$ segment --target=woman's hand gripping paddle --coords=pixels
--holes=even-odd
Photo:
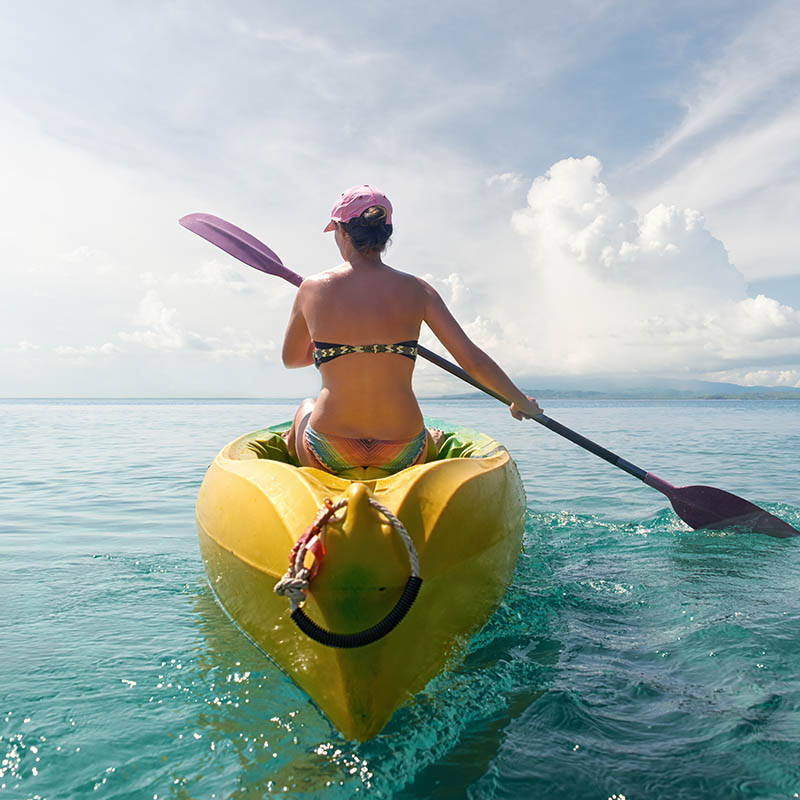
[[[642,481],[668,498],[676,514],[692,528],[722,529],[731,527],[782,538],[800,535],[799,531],[787,523],[743,498],[714,487],[700,485],[676,487],[637,466],[541,413],[532,419]],[[232,224],[210,214],[194,213],[179,219],[180,224],[199,235],[241,261],[263,272],[278,276],[297,286],[301,285],[302,277],[283,265],[279,257],[259,240]],[[476,388],[510,406],[511,401],[480,383],[459,367],[420,345],[418,349],[419,355]]]

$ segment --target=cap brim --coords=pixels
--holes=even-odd
[[[334,230],[335,228],[335,223],[332,219],[324,229],[323,232],[329,232]]]

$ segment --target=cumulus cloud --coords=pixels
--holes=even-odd
[[[108,357],[122,351],[116,344],[110,342],[106,342],[101,345],[85,345],[81,346],[59,345],[52,348],[52,351],[57,355],[59,359],[71,364],[84,364],[97,357]]]
[[[641,217],[629,206],[613,197],[600,179],[602,164],[596,157],[589,156],[582,159],[571,158],[558,162],[543,176],[536,178],[528,193],[528,207],[513,214],[513,224],[535,256],[534,270],[543,277],[549,275],[560,281],[559,269],[569,276],[578,276],[594,290],[603,287],[642,289],[651,288],[674,295],[682,303],[691,297],[713,295],[740,299],[745,296],[746,283],[743,277],[729,262],[723,245],[705,229],[702,216],[696,211],[659,204]],[[546,265],[554,259],[559,270]]]
[[[228,327],[221,329],[220,336],[205,337],[203,341],[204,347],[208,349],[213,359],[219,361],[229,359],[271,361],[276,348],[272,340],[265,341],[248,331],[243,331]]]
[[[508,172],[500,174],[493,174],[486,179],[486,185],[490,187],[495,186],[499,186],[508,191],[512,191],[522,186],[524,181],[523,176],[518,173],[512,172]]]
[[[517,351],[541,373],[574,373],[633,372],[660,374],[708,373],[734,367],[745,368],[764,364],[764,359],[791,372],[800,362],[800,312],[765,296],[747,297],[745,278],[730,262],[724,245],[710,233],[698,211],[659,204],[643,215],[612,195],[601,180],[602,164],[596,157],[563,159],[531,183],[526,207],[513,214],[512,225],[524,241],[530,256],[530,273],[519,280],[520,289],[510,300],[516,307],[503,324],[507,340],[517,339]],[[519,325],[528,309],[527,340],[536,339],[536,346],[523,347]]]
[[[140,303],[134,322],[141,330],[119,332],[119,336],[123,341],[163,352],[174,352],[185,349],[207,352],[214,361],[229,358],[270,360],[275,347],[273,340],[260,338],[249,332],[224,325],[216,335],[207,335],[185,329],[179,322],[177,309],[166,305],[155,290],[150,289]]]
[[[89,345],[78,347],[63,345],[54,347],[53,350],[59,355],[75,357],[83,357],[95,355],[110,355],[114,353],[120,352],[120,348],[111,342],[107,342],[99,346]]]
[[[177,322],[177,308],[168,308],[154,290],[150,290],[141,301],[133,322],[145,330],[130,332],[120,332],[119,336],[123,341],[141,344],[153,349],[165,351],[173,351],[181,349],[186,345],[187,337]]]
[[[767,369],[739,370],[726,371],[715,373],[709,376],[715,381],[732,382],[747,386],[772,386],[779,387],[800,388],[800,369]]]
[[[65,265],[72,265],[77,270],[84,271],[88,269],[99,275],[106,275],[114,271],[114,264],[109,254],[102,249],[83,244],[66,253],[60,254],[60,271],[64,274],[69,275],[71,270],[65,269]]]
[[[22,339],[14,346],[4,348],[6,352],[19,354],[34,351],[41,349],[39,345],[24,339]]]
[[[195,272],[174,272],[163,276],[150,272],[142,273],[141,279],[145,286],[151,287],[166,286],[172,287],[197,286],[221,289],[239,294],[247,294],[253,290],[244,277],[242,267],[211,260],[204,262]]]

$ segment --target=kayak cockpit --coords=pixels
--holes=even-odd
[[[426,428],[437,428],[442,431],[437,454],[428,457],[424,463],[459,458],[481,459],[493,454],[503,447],[486,434],[467,428],[453,426],[439,420],[425,418]],[[289,452],[283,434],[289,429],[291,422],[285,422],[246,434],[233,442],[227,456],[234,460],[265,459],[300,467],[295,455]],[[350,480],[368,481],[388,477],[391,473],[376,467],[359,467],[336,474]]]

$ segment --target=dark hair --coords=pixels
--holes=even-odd
[[[388,244],[393,231],[393,225],[385,222],[386,216],[386,210],[380,206],[371,206],[358,217],[354,218],[348,222],[339,223],[344,231],[348,234],[356,250],[363,255],[383,252]]]

